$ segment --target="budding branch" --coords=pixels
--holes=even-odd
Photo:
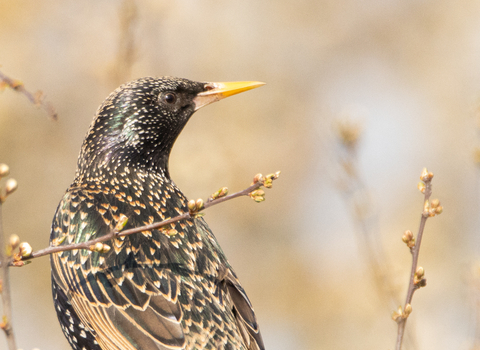
[[[399,310],[393,314],[393,318],[398,324],[396,347],[394,348],[397,350],[401,350],[406,324],[408,317],[412,311],[411,304],[414,292],[421,287],[426,286],[426,280],[424,277],[424,269],[418,267],[418,262],[420,247],[427,219],[441,213],[443,209],[439,204],[438,200],[429,202],[432,192],[432,185],[433,173],[427,171],[427,169],[424,169],[420,178],[419,188],[422,193],[424,193],[424,205],[418,232],[415,240],[411,239],[413,238],[410,231],[408,239],[404,237],[404,241],[410,249],[412,256],[412,265],[407,295],[403,311],[399,307]]]
[[[199,208],[194,209],[172,218],[147,225],[124,230],[116,227],[105,235],[96,239],[85,242],[59,246],[53,246],[33,252],[27,256],[16,255],[8,261],[9,266],[21,266],[25,265],[25,261],[31,260],[35,258],[60,252],[78,249],[89,249],[97,243],[101,243],[112,239],[116,237],[126,236],[144,231],[147,231],[160,228],[183,220],[196,218],[199,214],[201,210],[207,209],[213,206],[232,199],[243,196],[249,196],[258,202],[258,197],[263,198],[263,193],[258,194],[259,187],[271,187],[272,181],[278,178],[280,171],[274,174],[268,175],[264,178],[260,174],[255,177],[254,182],[247,188],[241,191],[231,194],[215,198],[213,196]]]

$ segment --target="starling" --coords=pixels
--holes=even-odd
[[[265,349],[252,306],[234,271],[206,222],[201,217],[177,222],[166,229],[151,230],[123,237],[118,236],[105,242],[104,249],[90,251],[85,249],[59,252],[51,256],[53,298],[61,328],[72,348],[77,350],[240,349]],[[263,85],[257,82],[205,83],[170,77],[147,77],[120,86],[99,107],[81,148],[74,181],[60,202],[53,220],[49,245],[56,246],[89,241],[107,234],[127,217],[126,229],[158,222],[188,212],[187,199],[171,179],[168,169],[168,161],[173,144],[192,114],[201,107],[231,95]]]

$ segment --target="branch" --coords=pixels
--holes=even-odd
[[[402,239],[410,249],[412,256],[412,264],[409,285],[403,312],[401,307],[393,313],[392,318],[398,323],[396,350],[401,350],[402,343],[405,330],[406,322],[412,311],[411,304],[414,292],[420,288],[426,286],[426,280],[423,267],[418,267],[418,262],[420,247],[426,222],[428,218],[442,213],[443,209],[438,200],[429,201],[432,193],[432,180],[434,175],[425,168],[420,177],[421,181],[418,186],[419,190],[424,194],[424,205],[418,232],[415,240],[411,231],[407,230],[403,235]]]
[[[78,249],[87,249],[102,252],[107,252],[111,248],[101,243],[117,237],[126,236],[144,231],[162,228],[163,227],[182,220],[193,219],[203,215],[200,211],[207,209],[213,206],[238,197],[245,196],[249,196],[256,202],[265,201],[264,192],[260,187],[272,188],[272,181],[279,177],[280,171],[274,174],[270,174],[264,177],[260,174],[256,175],[252,184],[247,188],[241,191],[228,195],[228,189],[225,187],[216,192],[204,203],[202,199],[195,200],[190,200],[188,204],[189,211],[175,217],[151,224],[126,230],[122,230],[129,218],[123,217],[111,231],[105,235],[99,238],[85,242],[60,246],[52,246],[32,253],[31,247],[26,243],[21,243],[19,253],[15,254],[8,262],[8,266],[21,266],[25,265],[27,261],[35,258],[60,252]],[[175,230],[169,230],[168,234],[173,235],[177,233]]]
[[[42,107],[53,120],[57,120],[57,114],[54,108],[50,102],[44,100],[44,96],[42,91],[38,90],[34,95],[26,89],[21,81],[11,78],[0,72],[0,90],[6,86],[26,96],[29,101],[38,107]]]
[[[3,229],[2,212],[2,205],[8,195],[12,193],[17,187],[16,180],[10,179],[6,183],[5,188],[1,189],[0,200],[0,262],[2,263],[1,274],[2,278],[0,281],[0,290],[3,307],[3,314],[0,323],[0,327],[5,333],[9,350],[15,350],[17,349],[12,326],[12,313],[11,302],[10,285],[8,264],[10,257],[11,249],[8,249]],[[4,164],[0,164],[0,179],[9,174],[9,170],[8,166]],[[12,246],[16,243],[10,242],[8,246]]]
[[[335,151],[334,170],[333,177],[339,191],[345,201],[349,205],[351,216],[353,220],[358,248],[368,266],[372,279],[374,288],[378,296],[375,302],[381,310],[390,309],[401,303],[400,291],[391,274],[393,269],[391,261],[383,246],[381,236],[378,230],[378,209],[372,196],[371,189],[368,188],[359,168],[359,156],[363,127],[360,122],[344,119],[337,121],[335,125],[336,146]],[[411,350],[418,349],[416,334],[413,327],[405,338],[405,342]]]
[[[382,245],[381,238],[378,232],[378,211],[375,207],[370,191],[360,173],[358,162],[358,152],[362,130],[361,124],[345,120],[339,122],[336,126],[337,143],[340,147],[335,152],[339,169],[335,171],[335,180],[340,193],[352,210],[351,214],[355,224],[358,244],[369,266],[378,296],[385,307],[390,308],[392,304],[397,306],[399,301],[398,292],[389,272],[391,271],[390,262]]]

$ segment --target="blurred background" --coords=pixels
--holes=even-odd
[[[205,217],[222,245],[254,305],[267,349],[394,349],[397,327],[390,313],[404,302],[411,263],[410,253],[401,239],[404,230],[417,231],[424,200],[416,186],[423,166],[434,172],[433,197],[440,199],[445,213],[428,221],[419,259],[429,283],[415,294],[407,327],[408,341],[403,349],[479,349],[476,299],[480,296],[479,175],[474,155],[479,139],[480,63],[480,2],[471,0],[371,1],[336,0],[254,1],[121,0],[117,1],[4,0],[0,2],[0,72],[23,82],[29,91],[42,90],[59,115],[56,122],[22,95],[8,88],[0,94],[0,162],[7,163],[20,187],[3,206],[4,232],[18,235],[36,250],[47,247],[51,220],[62,195],[73,179],[80,146],[97,107],[119,84],[143,76],[177,76],[202,81],[260,80],[268,85],[217,103],[196,113],[176,143],[170,162],[172,177],[189,198],[206,198],[223,185],[234,191],[245,188],[256,173],[283,172],[260,205],[245,197],[210,209]],[[49,258],[44,257],[21,269],[11,269],[14,321],[18,347],[25,349],[57,350],[69,348],[58,324],[51,299]],[[7,345],[0,334],[0,350]]]

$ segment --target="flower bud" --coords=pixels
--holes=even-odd
[[[403,235],[402,240],[406,243],[411,240],[413,239],[413,234],[410,230],[406,230]]]
[[[13,250],[17,248],[19,246],[20,242],[19,236],[15,234],[12,234],[9,239],[9,243],[12,249]]]
[[[417,187],[420,192],[425,193],[426,186],[424,182],[423,183],[422,181],[418,183]]]
[[[405,317],[408,317],[411,313],[413,310],[411,304],[406,304],[404,312]]]
[[[98,241],[95,245],[91,246],[93,251],[100,252],[103,250],[103,243],[99,242]]]
[[[196,210],[197,209],[195,200],[190,200],[187,205],[189,210],[189,212],[195,212]]]
[[[212,194],[208,200],[208,202],[226,196],[228,193],[228,188],[226,187],[224,187],[220,189],[219,190]]]
[[[275,174],[272,173],[267,175],[266,174],[265,179],[267,179],[271,180],[276,179],[276,178]]]
[[[92,244],[89,248],[90,251],[101,253],[105,253],[109,252],[111,248],[109,245],[101,243],[102,242],[98,242],[93,245]]]
[[[19,251],[20,255],[24,258],[26,258],[30,257],[33,251],[33,250],[29,243],[25,242],[24,242],[19,245]]]
[[[220,190],[219,197],[223,197],[227,195],[228,193],[228,188],[226,187],[224,187]]]
[[[392,319],[397,322],[399,322],[403,317],[402,318],[403,313],[402,308],[400,305],[397,310],[392,312]]]
[[[12,193],[17,189],[18,185],[17,181],[14,179],[8,179],[5,185],[5,192],[6,196],[10,195]]]
[[[423,168],[420,178],[420,180],[425,181],[428,179],[428,172],[427,168]]]
[[[258,182],[263,182],[264,178],[263,180],[263,175],[261,173],[257,173],[259,174],[256,174],[253,180],[253,182],[254,184]]]
[[[68,235],[63,235],[63,236],[52,239],[51,244],[51,246],[55,246],[54,247],[59,245],[63,243],[65,240],[67,236]]]
[[[423,267],[418,267],[415,273],[416,275],[419,279],[423,277],[425,272]]]
[[[10,171],[8,165],[4,164],[5,163],[0,163],[0,178],[2,178],[9,175]]]
[[[108,253],[110,251],[111,247],[109,245],[105,244],[103,244],[103,247],[101,253]]]
[[[115,231],[120,232],[125,227],[128,222],[128,217],[125,215],[124,214],[120,214],[120,217],[115,227]]]
[[[265,192],[263,190],[259,189],[254,191],[253,191],[249,194],[252,196],[264,196],[265,194]]]
[[[197,209],[197,211],[199,211],[203,209],[204,209],[204,203],[203,199],[199,198],[195,203],[195,205]]]

